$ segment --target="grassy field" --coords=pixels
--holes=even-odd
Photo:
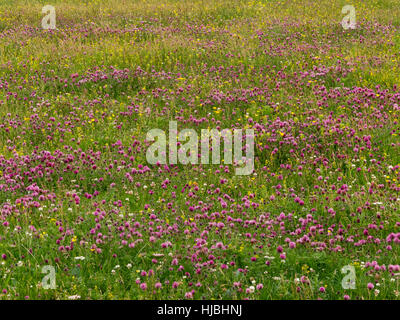
[[[337,1],[327,0],[235,1],[122,0],[72,1],[0,0],[0,299],[399,299],[400,191],[400,3],[396,0],[367,0]],[[253,129],[255,133],[255,169],[250,176],[235,175],[233,165],[151,165],[146,161],[147,131],[156,128],[167,131],[170,120],[178,121],[178,129]],[[56,8],[56,30],[42,30],[43,6],[49,4]],[[342,7],[351,3],[356,10],[357,28],[344,30]],[[51,274],[56,278],[53,289],[44,285]],[[342,286],[350,276],[356,288]]]

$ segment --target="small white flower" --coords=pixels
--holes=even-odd
[[[79,256],[75,257],[75,260],[85,260],[85,257],[83,256]]]
[[[81,296],[77,295],[71,295],[73,296],[69,296],[68,299],[71,300],[76,300],[81,298]]]
[[[272,260],[276,258],[273,256],[269,256],[268,255],[264,256],[265,259],[269,259]]]

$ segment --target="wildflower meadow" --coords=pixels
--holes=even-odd
[[[396,0],[93,0],[0,0],[0,300],[116,300],[243,300],[352,300],[399,299],[400,281],[400,2]]]

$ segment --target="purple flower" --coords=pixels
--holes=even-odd
[[[162,288],[162,284],[159,282],[158,281],[155,285],[156,290],[157,289],[161,289]]]
[[[145,283],[141,283],[140,286],[140,287],[144,292],[147,288],[147,284]]]

